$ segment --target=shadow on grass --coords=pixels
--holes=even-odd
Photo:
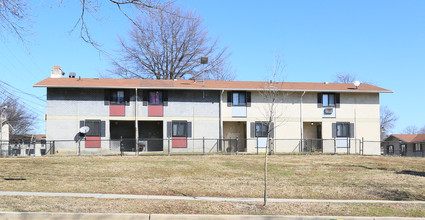
[[[409,175],[418,176],[425,177],[425,172],[420,172],[409,170],[405,170],[401,171],[395,173],[397,174],[405,174]]]

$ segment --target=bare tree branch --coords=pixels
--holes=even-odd
[[[27,12],[30,8],[25,0],[0,0],[0,35],[4,35],[4,32],[12,34],[18,37],[20,41],[25,42],[25,37],[29,27],[29,20],[30,22],[29,16]]]

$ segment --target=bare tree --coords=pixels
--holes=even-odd
[[[26,109],[24,105],[20,104],[17,98],[18,97],[2,96],[2,98],[0,98],[0,106],[7,106],[6,112],[7,118],[6,116],[7,121],[13,128],[12,134],[25,134],[32,130],[33,129],[36,117],[35,115]]]
[[[265,123],[267,127],[267,141],[265,154],[264,169],[264,207],[267,203],[267,182],[268,164],[267,166],[268,155],[274,153],[274,146],[272,147],[273,140],[272,135],[277,127],[281,125],[277,120],[279,118],[283,118],[283,111],[282,106],[278,104],[284,102],[285,95],[282,91],[282,83],[278,82],[278,79],[282,76],[284,68],[283,62],[281,56],[275,54],[273,58],[273,65],[269,71],[271,74],[272,79],[265,83],[264,89],[260,93],[261,97],[266,100],[263,106],[262,112],[265,119],[266,119]]]
[[[127,78],[182,79],[199,79],[203,78],[208,79],[221,79],[232,80],[234,77],[229,71],[228,65],[226,61],[228,57],[227,48],[221,49],[218,48],[218,40],[211,40],[208,36],[207,32],[203,26],[201,17],[191,12],[184,12],[180,8],[172,6],[167,6],[165,10],[154,13],[142,14],[135,22],[129,34],[129,42],[120,39],[122,49],[119,54],[123,56],[119,59],[115,59],[111,62],[115,68],[111,73],[120,77]],[[208,64],[201,64],[200,59],[203,56],[208,57]]]
[[[421,129],[420,128],[418,133],[421,134],[425,134],[425,127],[424,125]]]
[[[413,125],[409,125],[411,126],[407,126],[402,132],[404,134],[418,134],[420,130],[419,130],[417,126]]]
[[[335,81],[333,82],[338,83],[353,83],[356,79],[357,78],[355,74],[347,73],[337,73],[335,76]]]
[[[385,139],[389,134],[394,127],[395,122],[399,119],[398,118],[393,111],[392,111],[386,106],[381,106],[380,109],[380,119],[381,139]]]

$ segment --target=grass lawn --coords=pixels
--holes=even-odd
[[[100,156],[63,157],[11,158],[0,158],[0,188],[5,191],[77,192],[94,193],[141,194],[156,195],[178,195],[224,197],[263,197],[263,156],[250,155],[228,156],[153,156],[131,157]],[[269,198],[321,199],[366,199],[389,200],[425,200],[425,158],[375,157],[328,155],[303,156],[299,155],[287,156],[269,156]],[[266,209],[259,204],[246,204],[218,203],[191,201],[168,201],[110,200],[62,198],[0,197],[0,210],[50,211],[95,210],[99,212],[108,211],[107,205],[118,201],[117,212],[140,212],[183,213],[184,207],[193,206],[192,213],[249,214],[287,214],[326,215],[337,214],[345,215],[418,216],[425,217],[425,205],[375,204],[309,204],[291,203],[285,204],[271,203]],[[80,204],[93,203],[95,206],[83,207]],[[141,204],[136,207],[124,204]],[[34,201],[40,201],[40,205],[34,205]],[[11,206],[13,200],[20,201]],[[172,209],[164,209],[168,204]],[[67,202],[70,210],[64,207]]]

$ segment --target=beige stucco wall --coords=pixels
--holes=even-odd
[[[335,109],[335,118],[324,118],[322,114],[323,109],[317,106],[317,92],[306,92],[303,97],[302,110],[302,116],[300,103],[302,92],[292,92],[290,93],[282,93],[281,98],[277,103],[276,113],[279,117],[275,119],[275,139],[283,139],[275,141],[276,150],[280,152],[299,152],[299,140],[301,136],[301,125],[305,122],[318,122],[322,123],[322,138],[331,140],[324,140],[324,152],[334,152],[334,143],[332,135],[332,123],[345,122],[354,123],[354,140],[350,141],[351,146],[350,153],[359,153],[361,138],[369,142],[364,149],[364,154],[380,155],[380,147],[379,142],[380,138],[379,119],[379,94],[375,93],[340,93],[340,99],[341,103],[339,107]],[[268,108],[269,104],[259,92],[253,91],[251,94],[251,106],[247,108],[247,118],[233,118],[231,108],[227,104],[227,92],[223,93],[222,103],[223,121],[247,121],[247,127],[246,131],[248,138],[251,138],[250,133],[250,123],[257,121],[266,121]],[[248,152],[252,152],[256,151],[256,142],[248,140],[247,143]],[[337,152],[343,153],[347,151],[347,148],[339,149],[338,147]]]

